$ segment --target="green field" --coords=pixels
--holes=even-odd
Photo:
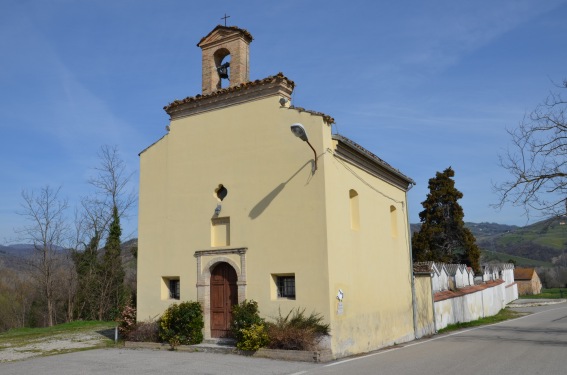
[[[521,257],[499,252],[483,250],[481,250],[482,258],[483,262],[497,261],[503,263],[510,263],[510,260],[514,261],[516,266],[521,267],[551,267],[554,265],[550,262],[537,260]]]
[[[567,299],[567,288],[551,288],[549,289],[542,289],[542,293],[535,295],[524,295],[520,297],[523,299]]]

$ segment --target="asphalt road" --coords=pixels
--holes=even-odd
[[[521,318],[493,325],[436,336],[431,339],[412,342],[396,348],[324,364],[315,364],[269,360],[222,354],[173,352],[163,351],[115,349],[103,349],[30,359],[25,361],[0,364],[0,375],[19,374],[160,374],[290,374],[299,375],[336,374],[425,375],[429,374],[442,375],[487,375],[528,374],[567,375],[567,303],[555,305],[516,309],[533,313]]]
[[[308,372],[308,374],[357,374],[406,375],[420,374],[451,375],[488,375],[492,374],[505,375],[510,374],[519,375],[528,374],[563,375],[567,374],[567,303],[555,305],[515,309],[533,313],[530,315],[493,325],[437,336],[429,340],[424,340],[406,344],[403,348],[379,352],[349,360],[339,361]]]

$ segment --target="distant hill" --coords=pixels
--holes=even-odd
[[[479,223],[465,222],[465,226],[471,231],[477,240],[486,237],[508,233],[520,229],[520,227],[513,225],[509,225],[493,223],[483,222]]]
[[[477,241],[482,238],[514,231],[520,228],[519,226],[501,224],[484,222],[478,223],[469,222],[465,222],[465,226],[471,231],[477,240]],[[410,224],[412,233],[418,231],[422,223]]]
[[[553,263],[558,262],[565,252],[567,245],[567,223],[565,219],[558,218],[554,218],[535,223],[531,225],[515,229],[508,232],[484,236],[477,236],[477,244],[486,251],[504,253],[515,256]]]
[[[19,270],[26,268],[27,264],[26,260],[33,256],[35,250],[33,244],[15,244],[7,246],[5,245],[0,245],[0,268],[5,267],[12,269]],[[135,239],[131,239],[121,244],[123,263],[125,269],[128,277],[133,277],[135,280],[136,272],[136,262],[135,255],[137,252],[137,238]],[[66,250],[59,246],[56,250],[63,251]]]
[[[515,261],[517,265],[528,266],[549,266],[559,261],[567,247],[567,220],[555,218],[542,221],[523,227],[485,222],[479,223],[465,222],[465,226],[470,229],[477,241],[477,245],[481,248],[483,256],[482,262],[492,261],[507,262],[511,260]],[[420,224],[411,224],[412,233],[419,230]]]

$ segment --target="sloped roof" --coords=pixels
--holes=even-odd
[[[413,264],[413,272],[416,274],[426,274],[430,275],[432,273],[431,268],[424,264],[418,265],[420,264]]]
[[[236,32],[239,33],[247,39],[250,43],[253,39],[252,35],[245,29],[242,29],[238,27],[234,26],[229,26],[217,25],[214,29],[205,36],[200,39],[200,40],[197,44],[197,46],[199,46],[208,38],[214,33],[219,30],[222,31]]]
[[[448,275],[448,272],[446,268],[446,264],[444,263],[439,262],[435,262],[435,265],[440,275],[444,270],[444,273]]]
[[[461,270],[461,265],[459,264],[446,264],[445,266],[449,275],[451,276],[455,276],[457,272],[457,271]]]
[[[433,273],[439,275],[439,271],[435,263],[431,261],[427,261],[423,262],[413,262],[414,272],[418,272],[420,273],[424,272]]]
[[[535,271],[534,268],[517,268],[515,269],[514,270],[514,279],[517,280],[531,280]]]
[[[350,139],[338,134],[334,134],[331,138],[346,146],[346,148],[351,150],[351,155],[347,155],[347,149],[337,149],[338,153],[348,159],[352,159],[353,156],[352,151],[357,154],[363,156],[366,160],[370,160],[374,165],[378,165],[385,171],[389,172],[390,176],[395,176],[397,181],[390,180],[391,182],[403,185],[405,185],[406,190],[409,185],[415,185],[415,181],[398,170],[374,154]],[[362,160],[359,161],[362,167],[365,167],[369,173],[376,175],[376,174],[380,175],[377,170],[373,169],[371,165],[366,163]],[[387,177],[383,173],[380,177]]]
[[[331,124],[335,123],[335,122],[334,118],[321,112],[306,109],[302,107],[292,105],[288,107],[288,109],[295,110],[299,112],[305,112],[314,115],[322,116],[326,123],[330,125]]]
[[[295,83],[283,75],[284,74],[280,72],[275,75],[267,77],[263,79],[248,82],[218,90],[209,94],[201,95],[200,94],[180,100],[175,100],[162,108],[169,114],[183,105],[195,103],[218,97],[228,96],[233,93],[237,93],[257,87],[263,86],[276,83],[277,84],[282,84],[286,86],[291,90],[293,90]]]

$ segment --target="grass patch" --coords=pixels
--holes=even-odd
[[[461,329],[493,324],[507,320],[516,318],[525,314],[511,310],[506,308],[499,311],[499,313],[493,316],[478,319],[478,320],[467,322],[451,324],[441,330],[437,333],[445,333]]]
[[[541,293],[536,295],[525,295],[521,296],[521,299],[562,299],[567,298],[567,289],[565,288],[550,288],[548,289],[542,289]]]
[[[35,328],[22,328],[14,329],[1,333],[0,334],[0,339],[26,337],[38,338],[63,333],[74,333],[84,331],[101,330],[113,328],[116,326],[116,322],[86,321],[76,321],[57,325],[51,327]]]
[[[78,333],[85,332],[94,332],[112,329],[116,326],[116,322],[86,321],[77,321],[56,325],[51,327],[37,328],[23,328],[13,329],[6,332],[0,333],[0,346],[4,346],[4,348],[8,342],[11,346],[22,346],[32,342],[52,336]]]

